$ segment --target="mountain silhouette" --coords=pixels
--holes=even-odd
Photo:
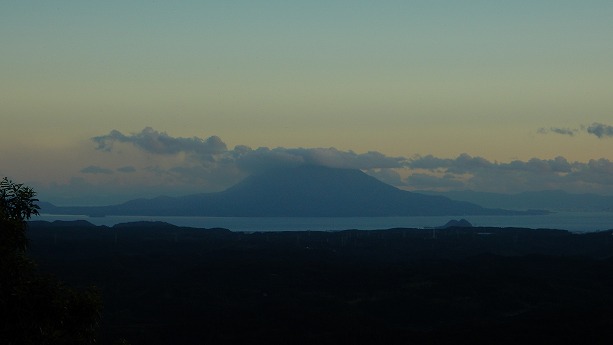
[[[187,216],[262,217],[349,217],[404,216],[483,215],[521,214],[521,212],[485,208],[472,203],[452,200],[443,196],[425,195],[402,190],[382,182],[360,170],[331,168],[320,166],[306,165],[292,168],[281,168],[250,176],[241,182],[222,192],[198,194],[179,197],[163,196],[151,199],[135,199],[119,205],[99,207],[49,207],[42,212],[53,213],[99,215]]]
[[[515,194],[505,194],[485,192],[480,192],[468,190],[461,191],[436,192],[428,191],[420,191],[419,193],[444,196],[454,200],[466,201],[483,206],[508,209],[521,210],[531,209],[548,210],[556,212],[609,212],[613,211],[613,196],[609,195],[602,195],[586,193],[582,194],[574,194],[559,190],[528,191]]]
[[[445,225],[441,226],[435,227],[435,229],[445,229],[454,227],[459,228],[470,228],[474,226],[471,223],[465,219],[461,219],[459,220],[452,220],[448,221]]]

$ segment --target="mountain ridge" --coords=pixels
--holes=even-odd
[[[454,200],[465,201],[488,207],[519,210],[532,209],[538,209],[565,212],[563,211],[608,212],[613,211],[613,196],[602,195],[590,193],[575,194],[560,190],[551,190],[529,191],[513,194],[507,194],[487,192],[481,192],[470,190],[465,190],[461,191],[436,192],[428,191],[417,191],[424,194],[444,196]]]
[[[443,196],[427,195],[401,190],[378,180],[357,169],[342,169],[311,165],[304,165],[299,167],[275,169],[252,175],[222,192],[193,194],[179,197],[158,197],[150,199],[135,199],[116,205],[97,207],[52,207],[42,208],[44,213],[84,214],[89,215],[189,216],[256,217],[339,217],[418,216],[506,215],[527,214],[523,212],[495,209],[489,209],[466,201],[455,201]]]

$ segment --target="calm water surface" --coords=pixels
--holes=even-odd
[[[74,220],[83,219],[97,225],[111,226],[120,223],[140,221],[162,221],[180,226],[207,228],[219,227],[237,231],[294,231],[311,230],[316,231],[357,229],[364,230],[387,229],[397,227],[421,228],[439,226],[444,224],[451,219],[458,219],[462,217],[445,216],[441,217],[344,217],[340,218],[330,217],[165,217],[121,216],[91,217],[79,215],[42,215],[31,218],[34,220]],[[467,216],[463,217],[476,226],[543,228],[563,229],[575,232],[589,232],[613,229],[613,212],[562,212],[548,215],[528,216]]]

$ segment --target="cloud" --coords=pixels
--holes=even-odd
[[[132,173],[136,172],[136,168],[132,166],[125,166],[115,169],[120,172],[127,173]]]
[[[183,153],[189,156],[194,166],[175,167],[166,171],[176,174],[183,173],[194,176],[193,172],[197,171],[202,174],[207,170],[214,170],[222,167],[227,170],[231,165],[246,173],[250,173],[278,167],[288,167],[306,164],[319,165],[339,168],[366,169],[382,169],[399,168],[405,165],[406,159],[402,157],[390,157],[378,152],[374,151],[359,154],[352,151],[342,151],[335,148],[286,148],[280,147],[274,148],[262,147],[254,149],[244,145],[238,145],[233,150],[229,150],[224,142],[217,136],[212,136],[207,139],[174,137],[148,127],[138,133],[127,136],[117,130],[112,130],[109,134],[90,138],[96,145],[97,150],[109,152],[114,150],[114,145],[118,143],[132,145],[149,154],[165,156]],[[124,172],[130,172],[130,171],[118,170]]]
[[[234,157],[239,167],[249,172],[260,171],[277,167],[305,165],[319,165],[337,168],[360,169],[362,170],[382,168],[399,168],[404,166],[405,158],[399,157],[389,157],[375,151],[359,154],[352,151],[341,151],[334,148],[277,148],[271,149],[264,147],[253,150],[245,146],[241,146],[234,149]]]
[[[579,130],[578,129],[564,128],[551,127],[549,128],[540,128],[536,131],[541,134],[554,133],[562,135],[574,136]]]
[[[209,158],[213,155],[222,153],[227,150],[226,144],[217,136],[212,136],[206,139],[202,139],[197,137],[188,138],[178,137],[173,137],[164,132],[160,132],[155,130],[150,127],[146,127],[141,132],[127,136],[116,130],[112,130],[109,134],[91,138],[97,145],[97,150],[111,151],[115,142],[125,143],[129,143],[147,152],[155,154],[171,155],[183,152],[195,154],[199,156]]]
[[[254,150],[246,146],[237,146],[232,153],[230,159],[234,161],[241,170],[251,173],[262,171],[273,168],[283,167],[298,166],[306,163],[303,157],[289,153],[286,149],[281,148],[271,149],[264,146]]]
[[[126,173],[110,176],[111,170],[93,166],[83,169],[84,173],[99,174],[95,183],[102,183],[104,178],[108,183],[139,184],[151,189],[186,190],[192,193],[218,191],[229,187],[251,174],[275,168],[297,166],[307,164],[343,168],[359,169],[387,183],[407,189],[456,190],[469,189],[479,191],[514,193],[531,190],[561,189],[573,192],[592,192],[613,194],[613,163],[606,159],[594,160],[587,162],[571,162],[561,156],[550,159],[536,158],[506,162],[491,161],[485,158],[464,153],[452,158],[431,156],[393,157],[375,151],[360,153],[332,148],[308,148],[262,147],[253,149],[242,144],[229,150],[219,137],[212,136],[207,139],[174,137],[166,133],[146,128],[139,133],[127,136],[118,131],[112,131],[107,135],[92,138],[101,154],[108,156],[107,164],[119,167],[115,170]],[[136,150],[123,150],[122,145],[128,145],[139,148]],[[117,152],[111,156],[103,153],[110,151]]]
[[[599,123],[594,123],[588,127],[586,129],[588,133],[597,136],[598,138],[613,137],[613,126],[603,124]]]
[[[542,134],[554,133],[562,135],[573,136],[577,133],[582,132],[586,132],[599,138],[613,137],[613,126],[595,122],[588,126],[582,124],[580,129],[563,128],[555,127],[546,128],[542,127],[537,130],[537,133]]]
[[[613,162],[603,158],[586,162],[570,162],[565,158],[560,156],[553,159],[545,159],[533,158],[527,161],[516,160],[506,163],[492,162],[480,157],[473,157],[467,154],[463,154],[454,159],[444,159],[431,156],[415,156],[409,162],[408,166],[411,172],[406,181],[411,188],[418,189],[468,189],[480,191],[511,193],[533,190],[560,189],[580,193],[591,192],[613,194]]]
[[[113,174],[113,171],[109,169],[96,166],[92,165],[89,166],[84,168],[80,170],[81,173],[88,174]]]
[[[421,156],[416,154],[412,159],[410,159],[407,165],[411,168],[416,169],[423,169],[430,170],[445,169],[450,167],[454,164],[454,160],[450,159],[433,157],[435,156],[431,155]]]
[[[463,174],[475,171],[491,169],[495,165],[482,157],[473,157],[465,153],[463,153],[455,159],[454,164],[447,171],[451,173],[458,174]]]
[[[403,180],[402,176],[394,169],[370,169],[365,171],[369,175],[374,177],[388,184],[399,187],[405,186],[406,184],[405,180]]]
[[[445,190],[456,189],[464,189],[465,183],[457,178],[451,174],[445,174],[442,176],[438,176],[429,174],[419,173],[414,173],[407,178],[407,185],[411,186],[415,189]]]
[[[433,171],[438,171],[443,170],[457,175],[469,173],[473,174],[482,171],[495,171],[499,172],[508,171],[536,172],[567,173],[571,171],[572,165],[565,158],[560,156],[550,160],[546,160],[535,158],[525,161],[516,160],[506,163],[491,162],[484,158],[471,156],[468,154],[464,153],[453,159],[443,159],[434,157],[430,155],[424,157],[416,156],[408,162],[408,167],[415,169],[421,169]]]
[[[465,153],[463,153],[455,159],[438,158],[431,155],[423,156],[416,155],[405,164],[410,168],[415,169],[421,169],[433,171],[444,170],[456,174],[461,174],[472,171],[482,169],[487,169],[492,167],[492,163],[481,157],[473,157]]]
[[[109,175],[100,175],[96,183],[102,183],[100,177],[109,176],[105,183],[132,183],[159,189],[163,186],[173,186],[180,189],[189,185],[193,193],[218,191],[228,188],[249,175],[271,169],[304,165],[320,165],[338,168],[360,169],[376,175],[385,182],[400,186],[405,183],[394,169],[403,169],[406,165],[407,159],[403,157],[391,157],[375,151],[361,153],[339,150],[333,147],[325,148],[309,148],[261,147],[253,149],[244,145],[238,145],[232,149],[228,149],[225,143],[217,136],[211,136],[207,139],[174,137],[167,133],[148,127],[138,133],[126,135],[115,129],[107,134],[91,138],[96,150],[105,156],[108,163],[120,167],[115,170],[124,173],[111,179]],[[99,169],[88,168],[86,172],[103,172]],[[134,147],[138,150],[126,150],[127,147]],[[116,154],[105,155],[112,152]]]
[[[559,156],[551,160],[546,160],[534,158],[527,161],[523,161],[515,160],[509,163],[497,164],[499,169],[511,171],[519,171],[539,173],[549,172],[556,173],[569,173],[572,169],[572,165],[563,157]]]

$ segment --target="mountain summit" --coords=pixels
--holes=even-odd
[[[444,197],[433,197],[404,191],[382,182],[360,170],[331,168],[319,166],[306,165],[298,167],[274,170],[258,175],[252,175],[240,183],[219,194],[225,199],[233,200],[243,214],[254,216],[258,215],[269,216],[391,216],[471,214],[483,212],[484,208],[465,202],[456,202]]]
[[[137,199],[119,205],[100,207],[56,208],[62,212],[76,211],[80,214],[181,216],[272,217],[283,216],[290,217],[357,217],[396,216],[485,215],[518,214],[518,212],[495,209],[487,209],[472,203],[452,200],[441,196],[426,195],[405,191],[384,183],[359,170],[330,168],[321,166],[306,165],[292,168],[282,168],[251,176],[223,192],[190,195],[181,197],[160,197],[152,199]],[[48,213],[57,213],[49,210],[42,210]]]

